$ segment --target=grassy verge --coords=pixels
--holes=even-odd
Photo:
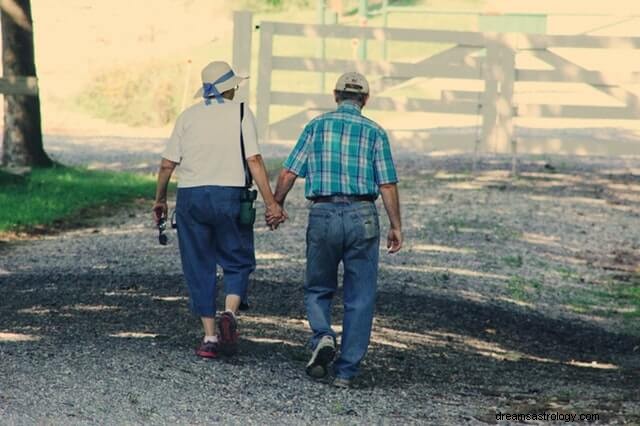
[[[25,231],[33,230],[37,227],[58,224],[67,220],[76,219],[89,209],[101,206],[117,206],[136,199],[153,199],[155,191],[155,178],[136,174],[93,171],[80,168],[57,167],[50,169],[36,169],[21,183],[0,174],[0,232]]]

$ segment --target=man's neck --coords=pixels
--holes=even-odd
[[[363,109],[362,108],[362,105],[359,103],[355,101],[349,100],[344,100],[338,103],[338,108],[340,108],[342,106],[349,106],[354,107],[359,110]]]

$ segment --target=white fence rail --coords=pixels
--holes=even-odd
[[[475,80],[482,90],[442,90],[439,100],[415,97],[398,98],[373,95],[366,109],[412,113],[425,112],[477,116],[482,124],[469,149],[500,153],[517,153],[520,138],[514,133],[514,118],[640,120],[640,101],[637,94],[628,87],[640,84],[640,72],[629,69],[619,69],[613,72],[602,69],[589,69],[562,53],[572,49],[587,49],[626,50],[640,53],[640,37],[621,37],[549,35],[536,35],[516,33],[486,33],[388,28],[350,27],[335,25],[311,25],[263,21],[260,25],[260,42],[257,91],[257,117],[260,136],[265,140],[294,140],[305,121],[312,116],[311,112],[335,108],[331,94],[292,92],[272,89],[273,71],[299,71],[320,73],[356,70],[370,77],[377,76],[405,81],[417,78],[431,78]],[[275,36],[300,37],[300,41],[322,38],[352,39],[391,40],[445,44],[445,50],[414,62],[326,59],[274,55]],[[590,104],[515,102],[514,95],[517,84],[536,83],[579,83],[605,95],[610,100],[609,105]],[[270,122],[270,107],[275,105],[294,106],[308,109],[277,123]],[[236,16],[236,24],[245,26],[235,34],[252,31],[250,14],[240,11]],[[518,59],[525,54],[543,65],[543,69],[518,65]],[[424,130],[390,130],[391,137],[404,132],[413,138],[426,139]],[[542,144],[534,152],[554,153],[563,151],[555,144]],[[640,144],[630,144],[624,148],[633,154],[640,154]],[[245,46],[236,43],[234,50],[242,51],[246,58],[251,57]]]

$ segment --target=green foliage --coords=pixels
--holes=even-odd
[[[242,0],[242,8],[256,12],[273,11],[278,11],[286,9],[303,9],[313,7],[315,7],[316,0]]]
[[[530,278],[518,275],[517,275],[510,278],[507,284],[507,289],[511,297],[517,300],[526,301],[530,299],[531,294],[541,291],[542,286],[542,282],[535,278]]]
[[[518,268],[522,267],[524,262],[522,257],[519,253],[518,255],[512,255],[503,257],[503,260],[505,264],[509,266],[514,268]]]
[[[22,183],[10,182],[0,179],[0,231],[24,230],[39,225],[48,225],[60,220],[79,215],[83,209],[104,205],[111,206],[139,198],[153,199],[155,191],[155,179],[149,176],[127,173],[99,172],[78,168],[55,167],[50,169],[35,169]]]
[[[168,65],[149,63],[139,67],[120,68],[108,71],[100,75],[87,87],[81,93],[76,100],[78,106],[95,116],[114,122],[123,123],[134,126],[160,126],[165,125],[173,121],[179,113],[183,90],[182,83],[184,81],[183,72],[177,64]]]
[[[568,305],[573,312],[604,317],[617,317],[622,319],[627,327],[627,331],[634,333],[640,332],[638,321],[640,317],[640,275],[634,274],[623,280],[615,280],[596,288],[590,288],[577,292],[573,292],[565,297],[569,300]]]
[[[618,292],[618,298],[623,300],[630,308],[627,312],[623,313],[625,317],[631,319],[636,319],[640,318],[640,278],[637,278],[636,282],[630,286],[621,288]]]

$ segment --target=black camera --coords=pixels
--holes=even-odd
[[[158,236],[158,240],[160,245],[167,245],[168,241],[168,236],[166,232],[166,228],[167,224],[166,225],[166,220],[163,216],[158,223],[157,226],[159,234]]]

